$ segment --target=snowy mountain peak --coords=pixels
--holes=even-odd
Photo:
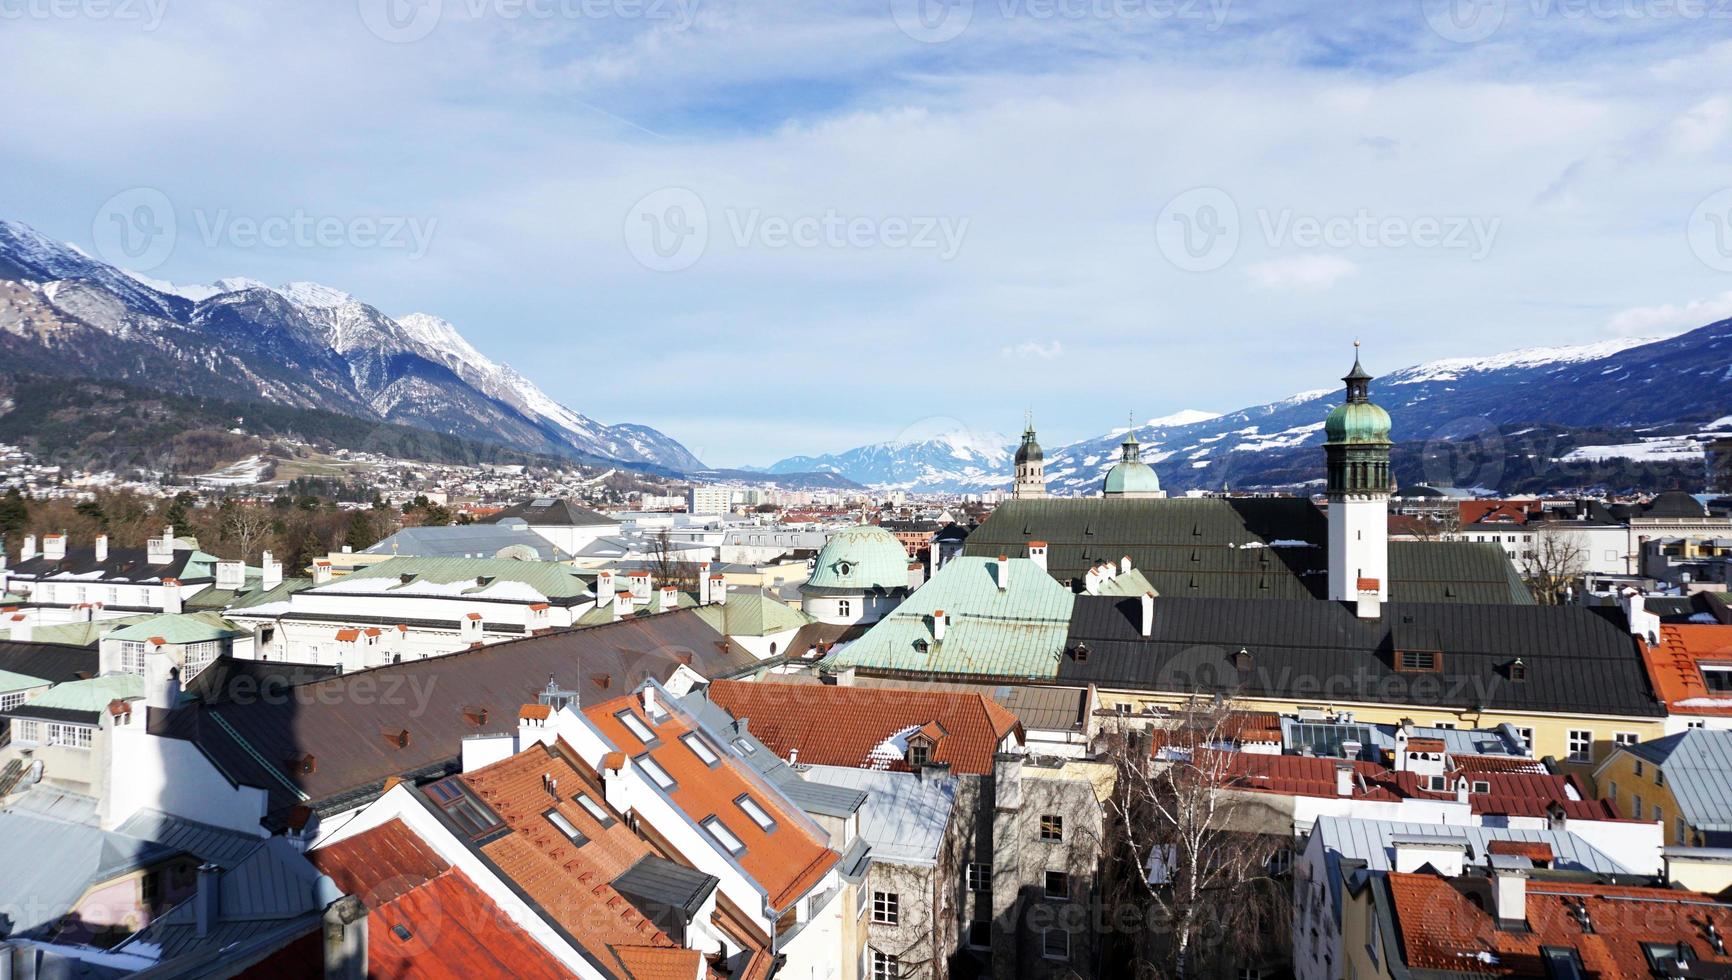
[[[284,284],[276,289],[279,294],[300,306],[316,308],[331,308],[345,305],[356,300],[350,294],[332,287],[317,283],[304,281],[295,281]]]
[[[1381,380],[1386,384],[1410,384],[1423,382],[1456,380],[1466,374],[1539,367],[1549,365],[1565,365],[1602,359],[1629,349],[1657,342],[1660,338],[1622,337],[1584,345],[1524,348],[1484,357],[1465,357],[1440,359],[1392,372]]]

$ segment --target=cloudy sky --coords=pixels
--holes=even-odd
[[[1714,0],[1396,0],[1304,4],[1218,0],[779,0],[0,0],[0,79],[9,117],[0,131],[0,213],[125,265],[124,223],[142,199],[170,202],[174,247],[133,256],[152,276],[186,284],[227,276],[327,282],[392,313],[432,312],[582,413],[661,427],[714,465],[759,464],[953,427],[1013,433],[1031,408],[1049,446],[1188,407],[1222,411],[1336,383],[1359,336],[1374,373],[1430,358],[1678,331],[1732,314],[1732,8]]]

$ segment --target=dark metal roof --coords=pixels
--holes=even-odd
[[[296,685],[332,677],[341,673],[340,667],[326,665],[240,659],[225,656],[214,660],[186,684],[183,693],[188,697],[211,703],[250,699],[272,691],[283,691]]]
[[[1665,713],[1652,691],[1637,643],[1608,611],[1578,607],[1388,603],[1379,620],[1360,621],[1348,604],[1314,600],[1243,602],[1225,599],[1156,598],[1152,635],[1145,639],[1139,632],[1140,612],[1137,600],[1079,595],[1058,676],[1061,682],[1178,693],[1236,691],[1246,696],[1333,702],[1399,703],[1468,709],[1553,711],[1650,717]],[[1436,672],[1400,672],[1393,666],[1399,638],[1422,637],[1442,655]],[[1526,667],[1526,680],[1510,680],[1508,665],[1519,657]],[[1243,671],[1235,661],[1241,649],[1250,656]],[[1087,645],[1087,656],[1078,658],[1078,645]]]
[[[1327,518],[1311,501],[1296,497],[1128,499],[1102,497],[1006,501],[965,540],[964,555],[1024,557],[1030,539],[1048,542],[1048,571],[1062,581],[1080,579],[1092,564],[1128,557],[1162,596],[1256,599],[1321,599],[1327,595]],[[1532,603],[1506,556],[1495,545],[1465,542],[1390,542],[1390,597],[1405,601],[1492,603]]]
[[[98,652],[94,647],[32,642],[17,642],[0,640],[0,670],[41,678],[57,684],[96,676],[100,661]]]
[[[653,855],[643,857],[612,882],[613,888],[639,908],[667,908],[683,913],[685,921],[690,921],[720,882],[716,877]]]
[[[723,677],[754,670],[759,662],[733,645],[718,643],[714,630],[692,611],[685,610],[576,630],[562,630],[435,658],[373,668],[215,704],[190,704],[151,719],[152,731],[193,741],[233,780],[269,791],[271,819],[278,822],[288,808],[304,803],[312,807],[338,796],[364,802],[388,776],[441,771],[455,766],[464,736],[515,732],[519,707],[534,702],[551,679],[588,700],[630,691],[647,676],[665,682],[684,662],[706,677]],[[303,757],[313,756],[310,773]],[[406,745],[395,737],[407,731]]]
[[[494,524],[507,519],[520,519],[532,526],[587,526],[620,525],[619,521],[564,499],[538,498],[515,505],[500,512],[483,518],[476,523]]]
[[[88,584],[111,581],[140,582],[172,577],[194,582],[184,574],[196,552],[189,549],[175,549],[169,562],[162,564],[149,564],[147,548],[110,548],[106,559],[98,562],[93,548],[69,548],[62,559],[50,560],[40,554],[29,560],[19,562],[11,568],[11,577],[35,581],[57,575],[82,576],[67,579],[68,584]],[[100,573],[99,577],[92,578],[90,573]]]

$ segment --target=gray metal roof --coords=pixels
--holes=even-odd
[[[1732,832],[1732,731],[1691,729],[1684,732],[1627,747],[1627,751],[1658,766],[1664,771],[1666,782],[1686,820],[1693,828],[1708,832]]]
[[[867,800],[859,815],[859,833],[871,846],[873,859],[895,863],[934,866],[956,801],[958,781],[954,776],[856,769],[830,766],[812,766],[803,773],[807,780],[867,793]]]
[[[0,811],[0,881],[5,881],[5,916],[0,925],[0,935],[22,935],[57,925],[90,886],[125,872],[171,858],[179,851],[163,844],[17,810]]]
[[[197,822],[170,815],[154,809],[142,809],[117,826],[116,832],[134,837],[156,841],[226,868],[236,865],[264,841],[263,835],[253,835]]]
[[[640,908],[647,906],[679,910],[687,920],[694,916],[720,882],[716,877],[651,854],[640,859],[612,883],[614,888]]]
[[[280,836],[260,842],[241,862],[223,872],[219,884],[219,907],[215,925],[205,936],[199,937],[192,898],[153,921],[117,950],[131,952],[135,946],[160,945],[164,960],[202,949],[219,949],[283,922],[297,920],[323,908],[341,895],[334,883],[320,874],[292,844]]]
[[[1317,756],[1339,756],[1343,742],[1351,740],[1361,743],[1360,759],[1378,760],[1382,751],[1394,751],[1396,726],[1355,721],[1304,721],[1283,715],[1280,720],[1285,749],[1296,750],[1306,746]],[[1414,726],[1410,731],[1410,737],[1442,740],[1447,753],[1453,756],[1480,756],[1525,757],[1527,753],[1519,734],[1508,724],[1492,729],[1451,729]]]
[[[528,560],[563,561],[571,557],[538,534],[522,521],[503,521],[496,524],[406,527],[364,550],[362,554],[473,558],[515,557],[509,551],[527,549]]]
[[[616,526],[621,522],[568,500],[553,498],[536,498],[510,507],[498,513],[481,519],[478,523],[491,524],[517,519],[536,526],[563,527],[575,527]]]
[[[868,794],[864,791],[830,784],[822,780],[800,779],[778,784],[785,794],[805,812],[840,818],[851,816],[868,803]]]

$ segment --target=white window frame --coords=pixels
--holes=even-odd
[[[744,842],[736,835],[716,816],[712,815],[699,822],[716,843],[733,855],[738,856],[744,853],[746,849]]]
[[[619,712],[614,716],[632,735],[644,744],[653,744],[658,741],[658,737],[652,728],[628,708]]]
[[[48,722],[47,727],[47,744],[76,749],[87,749],[92,748],[94,729],[86,726],[53,722]]]
[[[702,736],[695,732],[688,732],[680,737],[680,741],[704,764],[711,768],[717,767],[721,761],[720,755]]]
[[[1593,748],[1594,734],[1592,730],[1582,729],[1569,729],[1566,738],[1567,760],[1573,762],[1591,762],[1593,758]]]
[[[762,830],[766,832],[773,831],[777,825],[775,818],[761,805],[748,794],[741,794],[735,801],[736,805]]]
[[[657,762],[646,753],[635,760],[639,767],[654,784],[664,791],[670,791],[675,788],[677,784],[673,777]]]
[[[871,901],[871,923],[885,925],[900,925],[900,908],[899,893],[873,890]]]

